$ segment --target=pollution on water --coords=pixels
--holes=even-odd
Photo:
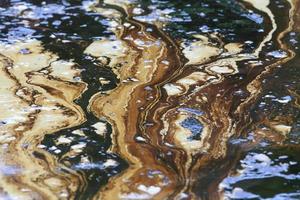
[[[7,200],[153,200],[208,200],[253,199],[300,200],[300,0],[61,0],[0,0],[0,199]]]

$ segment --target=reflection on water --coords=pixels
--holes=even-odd
[[[121,1],[117,0],[92,1],[66,0],[1,0],[0,5],[0,101],[3,105],[0,109],[0,199],[300,199],[299,135],[300,127],[299,114],[300,102],[299,65],[300,13],[298,0],[280,0],[276,1],[262,0],[221,0],[217,1],[201,0],[176,1],[168,0]]]
[[[300,174],[298,173],[299,165],[298,161],[293,158],[293,155],[285,155],[285,154],[278,156],[278,152],[266,151],[263,153],[256,153],[252,152],[246,155],[244,159],[240,161],[240,166],[237,171],[238,175],[232,176],[225,178],[221,184],[221,186],[226,192],[229,197],[234,198],[271,198],[286,198],[288,197],[299,198],[299,192],[298,194],[299,187],[300,181],[299,183]],[[285,152],[279,152],[282,153],[287,153]]]

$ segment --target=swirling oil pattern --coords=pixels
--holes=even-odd
[[[207,200],[230,199],[276,199],[281,200],[300,199],[300,46],[300,0],[294,0],[58,0],[0,0],[0,170],[0,200],[11,200],[101,199],[110,200],[175,199],[179,200],[192,199]]]

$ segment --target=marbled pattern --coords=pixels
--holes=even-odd
[[[298,78],[300,9],[298,0],[266,0],[216,1],[189,1],[185,4],[175,1],[125,1],[115,0],[72,2],[66,1],[47,1],[43,3],[29,1],[1,1],[0,20],[3,24],[0,40],[0,101],[3,105],[0,113],[0,199],[211,199],[278,198],[291,199],[300,197],[300,160],[296,157],[299,150],[299,82]]]

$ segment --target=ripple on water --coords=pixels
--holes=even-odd
[[[269,151],[249,152],[240,162],[240,164],[236,171],[230,176],[224,179],[220,185],[220,189],[224,190],[225,197],[236,199],[242,198],[247,199],[263,198],[266,199],[284,199],[284,197],[288,199],[297,199],[300,195],[300,167],[299,158],[297,157],[297,153],[290,151],[281,149],[273,150]]]

